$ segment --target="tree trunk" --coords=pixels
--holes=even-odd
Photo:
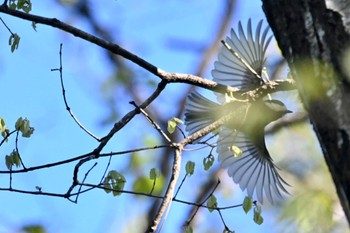
[[[341,203],[348,221],[350,223],[350,209],[349,204],[350,194],[350,73],[345,71],[350,64],[343,65],[343,57],[349,44],[349,35],[346,28],[346,13],[337,11],[335,7],[328,9],[324,0],[263,0],[263,8],[280,48],[290,67],[292,76],[296,80],[300,96],[305,107],[309,113],[309,116],[323,151],[324,156],[335,185]],[[333,4],[338,4],[337,0]],[[304,156],[308,156],[306,151]]]

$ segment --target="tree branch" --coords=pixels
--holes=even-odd
[[[281,50],[288,62],[292,73],[297,82],[298,89],[303,103],[308,112],[323,151],[325,159],[332,176],[339,198],[348,221],[350,223],[350,131],[350,87],[347,75],[342,64],[342,57],[350,41],[349,35],[346,31],[342,20],[346,20],[339,13],[326,8],[325,0],[297,0],[293,1],[283,0],[276,1],[272,0],[263,0],[263,8]]]
[[[34,22],[38,24],[42,24],[57,28],[61,30],[99,46],[113,53],[121,56],[131,61],[136,64],[165,81],[169,83],[185,83],[190,84],[207,89],[220,93],[235,92],[239,91],[236,88],[219,84],[213,81],[200,77],[193,75],[188,74],[170,73],[163,70],[157,67],[143,59],[121,47],[121,46],[99,38],[83,31],[68,24],[64,23],[59,20],[55,18],[48,18],[36,15],[26,13],[8,8],[6,5],[0,5],[0,12],[7,14],[26,20]],[[294,85],[289,88],[294,89]]]

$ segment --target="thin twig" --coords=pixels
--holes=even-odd
[[[137,110],[133,110],[128,113],[120,120],[116,123],[115,123],[113,127],[110,131],[105,137],[101,139],[99,146],[95,149],[95,153],[100,153],[101,151],[108,142],[114,135],[116,133],[120,130],[137,114]],[[141,108],[145,108],[157,98],[164,89],[166,87],[167,83],[166,81],[162,80],[158,85],[155,91],[140,105],[138,106]]]
[[[156,122],[152,120],[148,114],[133,101],[132,101],[129,103],[136,107],[136,109],[142,113],[146,118],[154,127],[159,133],[167,142],[172,143],[171,139],[169,138]]]
[[[220,181],[219,179],[216,183],[216,184],[212,190],[207,197],[199,204],[203,205],[213,194],[217,188],[220,183]],[[189,225],[197,213],[199,209],[198,205],[196,209],[193,213],[193,214],[187,222],[187,225]],[[215,209],[217,209],[216,207]]]
[[[181,188],[184,183],[184,182],[188,176],[188,174],[186,173],[179,186],[177,189],[177,190],[173,198],[173,199],[177,199],[176,198]]]
[[[17,131],[18,130],[14,130],[10,132],[11,133],[6,134],[6,136],[2,139],[0,143],[0,148],[2,144],[6,141],[7,141],[7,140],[11,135]]]
[[[24,173],[28,172],[57,166],[70,163],[79,160],[83,159],[92,155],[94,153],[92,152],[85,154],[71,158],[69,159],[56,162],[37,166],[26,168],[27,169],[13,170],[12,172],[6,171],[1,171],[0,169],[0,174],[20,173]],[[166,148],[170,146],[168,145],[158,145],[160,146],[146,147],[133,149],[122,151],[100,154],[100,157],[108,157],[116,155],[130,154],[130,153],[142,151],[147,150],[162,148]]]
[[[23,162],[19,152],[18,145],[18,141],[19,131],[17,131],[15,141],[15,149],[18,156],[21,164],[24,170],[25,168],[26,170],[26,168]]]
[[[69,113],[70,115],[79,127],[89,135],[95,139],[95,140],[100,141],[100,139],[91,132],[84,126],[82,125],[72,111],[68,104],[68,102],[66,96],[66,91],[64,85],[63,78],[63,74],[62,55],[62,48],[63,46],[61,42],[60,47],[59,55],[60,65],[59,69],[51,69],[51,71],[59,71],[60,75],[60,79],[62,92],[64,102],[66,109]]]
[[[88,174],[92,171],[93,167],[94,169],[98,163],[96,161],[93,166],[86,172],[82,181],[83,184],[87,178]],[[83,186],[81,184],[78,190],[78,196],[77,194],[74,202],[75,203],[79,202],[78,201],[78,198],[81,193],[81,190]]]
[[[0,16],[0,20],[6,28],[10,33],[11,35],[15,35],[14,34],[11,30],[3,20]]]
[[[109,155],[109,159],[104,172],[101,178],[100,183],[102,183],[105,178],[106,175],[109,167],[111,163],[112,157],[112,155]],[[101,155],[100,155],[101,157],[103,156]]]
[[[233,231],[229,229],[225,222],[220,210],[218,209],[216,209],[219,214],[221,220],[224,225],[226,231],[229,232],[233,232]]]

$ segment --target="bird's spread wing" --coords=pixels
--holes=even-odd
[[[202,129],[217,120],[215,113],[219,106],[218,104],[206,98],[197,92],[193,92],[189,94],[185,110],[185,117],[186,131],[192,134],[201,129]]]
[[[248,91],[256,88],[262,84],[264,80],[255,75],[257,74],[261,77],[262,70],[266,61],[265,54],[268,45],[272,37],[267,37],[269,27],[266,27],[261,34],[262,26],[262,21],[260,21],[255,32],[255,37],[253,34],[251,23],[249,19],[247,27],[247,34],[245,34],[241,23],[239,21],[238,35],[232,28],[231,33],[231,37],[227,37],[225,41],[231,48],[232,52],[224,46],[222,47],[217,59],[219,60],[214,63],[215,68],[212,72],[213,80],[218,83],[239,88],[242,91]],[[237,53],[241,59],[242,59],[257,73],[255,74],[238,58],[234,55],[232,51]]]
[[[254,191],[259,202],[263,204],[264,193],[269,201],[272,203],[278,198],[282,198],[282,193],[288,193],[284,186],[284,185],[288,185],[278,173],[277,168],[273,163],[271,158],[265,146],[261,148],[258,147],[242,133],[234,131],[228,128],[222,128],[219,133],[217,152],[219,156],[218,159],[223,167],[228,168],[228,175],[233,178],[234,182],[238,184],[242,190],[247,189],[248,196],[253,197]],[[232,150],[232,146],[238,146],[242,151],[242,155],[237,158]]]

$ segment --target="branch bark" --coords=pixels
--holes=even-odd
[[[344,52],[349,44],[349,35],[343,25],[344,18],[337,12],[326,8],[325,0],[297,0],[293,1],[283,0],[263,0],[263,9],[283,54],[287,60],[297,84],[300,95],[305,107],[309,111],[309,116],[322,148],[327,165],[331,174],[341,203],[348,221],[350,223],[350,208],[349,204],[350,194],[350,98],[350,85],[342,64],[342,57]]]

